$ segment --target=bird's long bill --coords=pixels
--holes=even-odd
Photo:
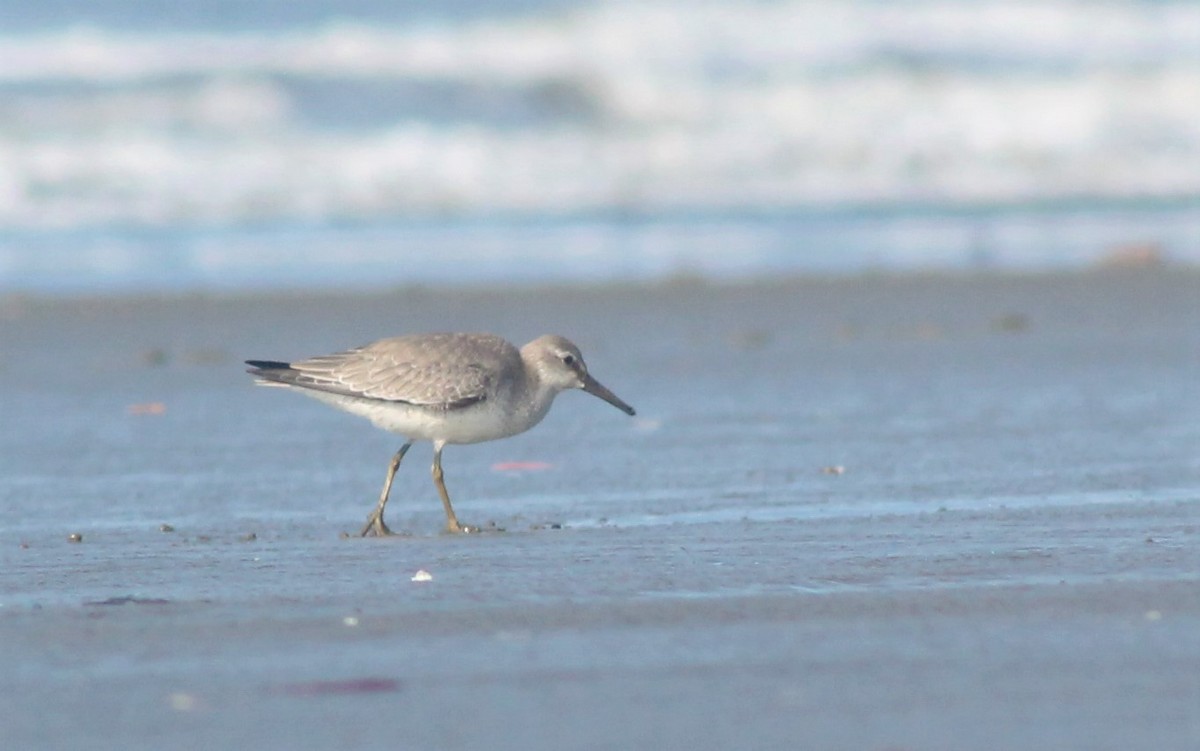
[[[590,374],[584,375],[582,390],[588,393],[600,398],[631,416],[635,414],[635,409],[623,401],[596,380]]]

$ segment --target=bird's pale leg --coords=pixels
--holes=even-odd
[[[444,444],[437,442],[434,446],[434,456],[432,468],[432,476],[442,501],[447,518],[446,531],[453,533],[460,533],[472,531],[470,527],[460,524],[453,510],[449,496],[444,483],[444,476],[441,464],[441,454]]]
[[[397,471],[404,456],[413,443],[409,442],[403,445],[392,458],[377,506],[369,516],[366,524],[359,535],[366,537],[370,534],[377,536],[383,536],[392,535],[391,531],[384,522],[383,517],[384,509],[387,503],[394,476]]]

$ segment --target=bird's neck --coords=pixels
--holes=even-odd
[[[558,391],[544,382],[534,368],[526,365],[524,390],[527,398],[519,401],[521,418],[527,429],[537,424],[544,418],[551,406]]]

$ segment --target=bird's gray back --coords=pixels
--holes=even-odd
[[[442,333],[403,336],[384,339],[342,352],[291,363],[291,385],[359,397],[445,409],[461,408],[488,399],[524,375],[523,365],[517,348],[500,337],[487,334]]]

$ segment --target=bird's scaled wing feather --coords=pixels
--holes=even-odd
[[[296,385],[348,395],[446,409],[465,407],[485,399],[493,383],[487,363],[464,361],[411,361],[374,344],[340,353],[316,357],[291,364],[297,374],[294,380]]]

